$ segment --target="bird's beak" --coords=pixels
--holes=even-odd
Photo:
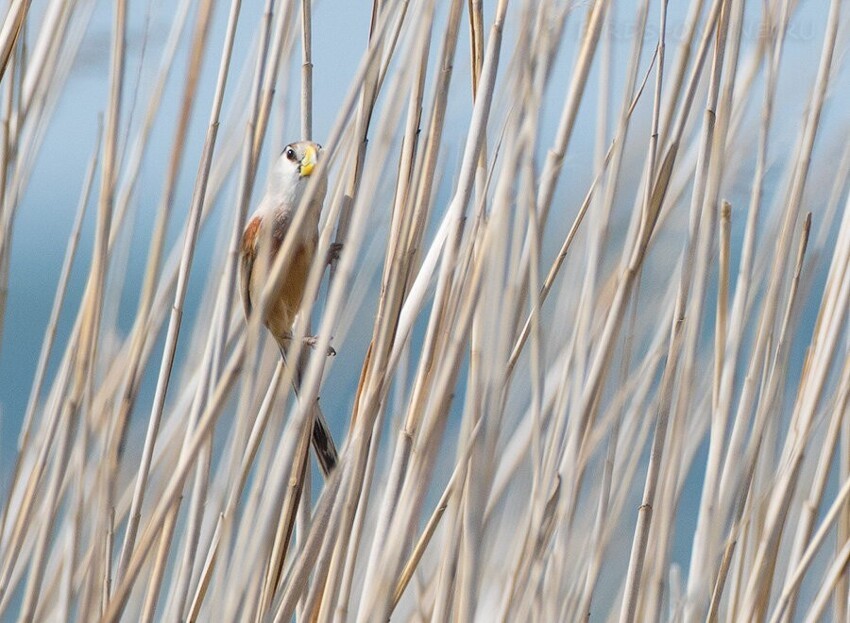
[[[317,162],[317,150],[311,145],[307,145],[305,148],[305,154],[300,163],[300,176],[305,177],[310,176]]]

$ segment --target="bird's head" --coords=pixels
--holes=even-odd
[[[322,156],[322,146],[308,140],[291,143],[284,148],[273,168],[271,179],[271,187],[287,205],[297,206],[306,190],[317,165]],[[322,205],[326,191],[326,178],[322,178],[314,202]]]

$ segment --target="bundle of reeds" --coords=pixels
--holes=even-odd
[[[348,33],[327,33],[319,15],[342,7],[312,2],[181,0],[175,9],[125,0],[10,0],[0,31],[2,114],[0,153],[0,370],[25,369],[30,387],[0,378],[4,434],[18,437],[8,457],[0,524],[0,619],[23,621],[581,621],[808,621],[850,618],[850,361],[847,338],[850,244],[847,38],[850,10],[839,0],[800,6],[793,0],[612,1],[524,0],[375,0],[355,71],[341,81],[312,59]],[[306,361],[294,396],[295,366],[284,365],[258,314],[245,321],[236,288],[241,232],[264,187],[263,173],[285,143],[300,138],[319,140],[325,147],[316,175],[329,180],[320,235],[288,361]],[[14,227],[34,209],[26,191],[52,181],[37,165],[46,139],[64,129],[55,120],[94,18],[112,15],[107,91],[85,105],[101,117],[61,266],[52,306],[7,313],[40,282],[32,257],[45,242]],[[340,464],[323,480],[308,461],[308,437],[318,397],[340,445]],[[334,118],[314,123],[314,70],[317,83],[334,82],[340,102]],[[285,243],[270,268],[272,280],[284,278],[294,249]],[[26,330],[42,335],[40,350],[9,355]],[[129,32],[143,23],[143,49],[131,51]]]

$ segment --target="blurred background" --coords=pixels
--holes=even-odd
[[[113,2],[77,2],[75,27],[82,36],[49,114],[35,131],[40,135],[12,225],[6,307],[0,337],[0,467],[4,492],[11,477],[20,430],[78,202],[108,101]],[[181,37],[128,206],[130,227],[123,228],[109,279],[120,286],[120,295],[104,312],[102,349],[117,349],[132,327],[144,275],[148,247],[162,191],[184,86],[190,37]],[[602,37],[611,70],[602,75],[598,58],[593,64],[553,203],[552,217],[540,243],[545,272],[593,180],[600,106],[610,105],[603,129],[609,137],[616,122],[636,30],[634,1],[614,0]],[[761,222],[774,222],[770,208],[782,202],[784,179],[780,174],[794,156],[824,40],[828,0],[805,0],[793,5],[778,77],[774,124],[768,149]],[[338,354],[330,363],[321,398],[338,441],[343,438],[369,340],[380,282],[381,241],[388,237],[395,167],[390,160],[387,179],[372,199],[369,232],[358,257],[359,307],[348,311],[349,328],[333,342]],[[363,56],[370,29],[371,4],[363,1],[317,0],[313,3],[314,139],[323,142],[339,115]],[[131,0],[128,4],[125,77],[118,154],[123,164],[131,157],[133,139],[142,125],[176,13],[186,0]],[[848,48],[850,10],[841,15],[837,49],[802,209],[813,214],[812,238],[824,254],[835,244],[840,215],[834,222],[823,217],[837,167],[850,135]],[[206,131],[228,11],[226,3],[216,2],[196,100],[186,139],[184,161],[177,181],[166,246],[179,248]],[[214,256],[232,230],[239,156],[235,150],[215,208],[204,222],[191,275],[177,363],[198,355],[202,345],[192,331],[206,288],[224,258]],[[472,112],[469,28],[462,24],[448,101],[446,129],[439,157],[429,238],[452,197]],[[720,194],[734,206],[731,227],[731,275],[736,275],[754,169],[764,71],[755,71],[753,90],[730,148],[732,166]],[[238,146],[246,124],[247,100],[265,2],[244,0],[236,36],[231,74],[225,94],[220,141]],[[601,259],[605,275],[616,267],[639,183],[652,111],[653,72],[634,112],[609,233],[611,241]],[[286,143],[299,138],[299,42],[282,65],[250,207],[256,206],[265,185],[267,168]],[[572,2],[541,113],[537,158],[542,162],[555,135],[591,1]],[[650,316],[669,287],[670,270],[679,260],[688,226],[687,209],[675,209],[664,224],[644,267],[636,308]],[[827,277],[828,263],[815,257],[806,269],[787,373],[789,386],[776,417],[788,418]],[[47,366],[48,380],[56,373],[86,284],[94,244],[97,192],[92,193],[57,330],[55,353]],[[687,473],[678,510],[671,560],[688,568],[708,447],[706,434]],[[153,348],[128,433],[129,457],[139,452],[154,391],[164,330]],[[742,77],[766,38],[762,10],[780,3],[747,2],[739,70]],[[675,0],[668,5],[666,48],[668,67],[673,65],[691,6]],[[505,23],[502,68],[509,67],[518,32],[516,24],[533,3],[512,2]],[[507,113],[514,107],[500,75],[488,134],[491,153]],[[658,34],[659,2],[651,2],[640,67],[641,78],[650,66]],[[34,49],[39,26],[47,19],[48,2],[33,0],[22,35]],[[708,80],[701,81],[687,135],[698,135]],[[567,261],[564,282],[580,283],[584,265]],[[495,11],[495,0],[483,2],[485,34]],[[709,316],[701,329],[707,344],[713,340],[714,322]],[[631,539],[631,518],[618,540],[626,553]],[[693,181],[684,180],[679,205],[686,207]],[[463,403],[457,400],[450,425],[456,432]],[[558,340],[558,329],[544,324],[544,336]],[[710,276],[709,301],[717,294],[716,274]],[[449,6],[438,5],[436,22],[443,23]],[[649,330],[635,339],[644,349],[652,337]],[[397,135],[389,151],[397,157],[402,143]],[[426,326],[419,323],[413,340],[421,341]],[[629,500],[639,502],[641,486],[636,485]],[[840,484],[836,475],[829,480],[833,495]],[[382,115],[383,93],[377,100],[376,116]],[[443,473],[454,464],[447,451]],[[428,72],[426,93],[436,74]],[[440,492],[429,493],[429,505]],[[463,396],[463,380],[455,390]],[[190,16],[198,9],[189,1]]]
[[[4,466],[12,459],[19,420],[26,404],[87,165],[95,147],[99,120],[104,114],[108,95],[112,2],[92,2],[90,19],[53,113],[43,130],[43,138],[15,218],[7,308],[0,361],[0,396]],[[179,107],[189,46],[189,38],[182,38],[131,201],[133,226],[125,261],[127,280],[115,319],[118,330],[129,330],[141,286],[147,249]],[[371,6],[366,2],[319,1],[314,4],[314,129],[319,143],[335,120],[368,40]],[[770,147],[770,170],[779,170],[793,148],[820,52],[825,24],[826,0],[801,1],[791,18],[778,85],[780,107]],[[125,160],[129,150],[128,139],[143,121],[147,97],[154,82],[176,7],[171,1],[129,2],[128,6],[127,75],[121,151]],[[197,102],[187,136],[186,159],[176,190],[169,246],[175,240],[189,204],[215,84],[217,46],[222,46],[228,7],[216,5],[210,32],[211,55],[203,65]],[[591,179],[598,82],[592,74],[566,162],[567,175],[557,191],[559,210],[553,217],[570,222]],[[263,12],[263,0],[245,0],[234,50],[234,74],[225,95],[225,116],[234,132],[244,125],[244,92],[250,87],[246,75],[238,76],[253,67],[256,31]],[[274,155],[273,149],[299,137],[298,65],[283,67],[281,78],[289,82],[275,102],[268,147],[263,152],[252,205],[256,204],[265,184],[265,170]],[[441,170],[448,175],[460,156],[472,108],[469,63],[455,64]],[[574,2],[576,15],[568,22],[549,91],[552,102],[543,111],[540,134],[553,136],[581,30],[581,12],[588,3]],[[612,51],[621,62],[613,62],[610,97],[619,103],[626,63],[636,28],[633,2],[617,1],[611,27]],[[842,108],[830,102],[825,110],[824,133],[815,148],[825,163],[838,159],[849,125]],[[79,254],[71,276],[66,305],[73,309],[81,297],[89,267],[94,228],[94,210],[89,210],[83,226]],[[644,146],[644,132],[648,132],[651,97],[639,101],[630,146],[634,158]],[[754,4],[748,9],[744,33],[744,49],[752,50],[765,35],[759,7]],[[205,226],[198,252],[198,266],[208,265],[213,242],[223,224],[219,210]],[[674,1],[668,8],[668,50],[674,51],[689,6]],[[831,101],[850,94],[844,48],[836,66]],[[759,109],[754,102],[742,127],[742,152],[756,139]],[[814,168],[808,194],[812,209],[827,198],[817,176],[827,179],[831,171]],[[735,206],[745,202],[750,188],[744,174],[728,190],[728,198]],[[206,274],[194,272],[187,308],[190,321]],[[72,325],[72,315],[61,315],[57,340],[60,348]],[[437,203],[446,203],[454,179],[443,176]],[[38,23],[47,7],[37,0],[32,5],[30,23]],[[469,47],[468,29],[460,29],[459,51]],[[733,220],[732,236],[741,239],[744,220]],[[651,19],[645,35],[648,41],[658,36],[658,28]],[[376,223],[387,227],[386,211],[376,207]],[[769,183],[765,187],[767,204],[778,189]],[[643,49],[647,60],[652,56],[654,39]],[[629,181],[636,186],[640,170],[633,170]],[[505,29],[508,42],[513,35],[510,18]],[[154,388],[145,383],[147,400]],[[494,8],[486,2],[485,15]],[[518,2],[510,14],[520,11]]]

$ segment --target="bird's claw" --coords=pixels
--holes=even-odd
[[[343,247],[343,243],[339,242],[332,242],[328,250],[327,257],[327,263],[330,264],[337,261],[339,258]]]
[[[304,344],[314,350],[318,342],[318,336],[306,336],[303,340]],[[327,357],[335,356],[336,352],[334,348],[328,345],[327,350]]]

